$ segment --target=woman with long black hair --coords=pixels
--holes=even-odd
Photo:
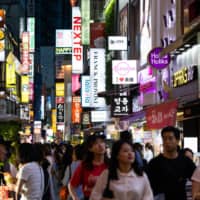
[[[103,171],[107,168],[108,164],[106,156],[106,152],[105,135],[101,132],[97,132],[92,135],[88,136],[88,137],[85,144],[86,149],[83,160],[77,168],[72,176],[68,186],[69,186],[70,195],[71,195],[73,200],[80,200],[77,194],[75,189],[80,185],[82,185],[82,188],[84,196],[84,200],[88,200],[90,196],[92,190],[95,184],[97,179],[102,172]]]
[[[104,171],[98,179],[89,199],[92,200],[101,200],[105,198],[107,199],[120,200],[153,200],[153,196],[149,182],[147,177],[141,166],[140,166],[135,158],[135,154],[134,150],[133,145],[130,141],[126,140],[118,140],[113,144],[109,169]]]

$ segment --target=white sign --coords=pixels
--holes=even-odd
[[[80,8],[78,7],[72,7],[72,38],[73,36],[72,45],[72,73],[76,74],[80,74],[83,73],[83,48],[81,44],[81,22],[82,24]]]
[[[91,111],[91,122],[106,122],[111,121],[110,112],[108,111]]]
[[[198,138],[196,137],[184,137],[184,148],[190,148],[194,153],[198,152]]]
[[[115,84],[136,84],[137,82],[137,71],[136,60],[113,60],[112,63],[112,83]]]
[[[82,99],[81,98],[82,107],[90,107],[91,89],[90,76],[82,76],[81,83],[81,97]]]
[[[72,47],[72,30],[58,29],[56,31],[56,47]]]
[[[90,69],[91,87],[91,107],[105,107],[105,99],[102,97],[98,97],[98,93],[101,92],[105,91],[105,49],[97,48],[91,48],[90,51]]]
[[[108,49],[111,50],[127,50],[127,37],[123,36],[109,36],[108,39]]]

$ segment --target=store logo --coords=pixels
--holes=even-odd
[[[152,49],[149,54],[148,57],[148,61],[151,66],[159,70],[163,69],[169,65],[170,61],[170,55],[168,54],[164,55],[166,56],[160,57],[160,52],[164,49],[161,47],[157,47],[153,49]]]

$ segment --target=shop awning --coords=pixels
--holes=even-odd
[[[196,22],[190,27],[189,31],[180,37],[172,43],[163,49],[160,54],[161,57],[169,53],[175,51],[173,50],[177,50],[181,47],[183,47],[183,46],[188,44],[192,45],[197,42],[193,39],[197,36],[197,34],[200,30],[200,17],[198,18],[197,18]]]

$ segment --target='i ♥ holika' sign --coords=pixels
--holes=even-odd
[[[136,60],[113,60],[112,63],[112,83],[115,84],[136,84],[137,82],[137,71]]]
[[[148,59],[148,61],[151,66],[159,70],[163,69],[169,65],[171,58],[170,60],[170,56],[171,55],[167,54],[166,55],[162,57],[161,58],[160,53],[163,49],[162,47],[157,47],[153,49],[149,52]]]

